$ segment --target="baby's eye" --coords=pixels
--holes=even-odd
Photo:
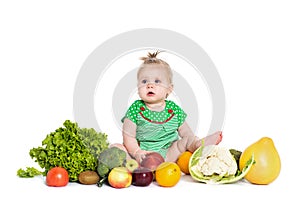
[[[146,84],[147,82],[147,80],[145,79],[141,81],[142,84]]]
[[[159,84],[157,83],[161,83],[161,81],[157,79],[156,78],[155,83]]]

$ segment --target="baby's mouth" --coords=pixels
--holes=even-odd
[[[147,96],[154,96],[156,94],[154,92],[150,91],[147,93]]]

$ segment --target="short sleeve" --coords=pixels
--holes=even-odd
[[[178,122],[178,127],[179,127],[185,122],[187,115],[182,108],[172,101],[167,102],[169,103],[169,108],[173,110],[175,115],[177,116]]]
[[[140,111],[140,104],[141,104],[140,100],[136,100],[128,109],[125,115],[121,120],[122,124],[124,122],[125,118],[127,118],[131,120],[132,122],[136,123],[137,121],[137,116]]]
[[[178,113],[178,119],[179,125],[178,123],[179,127],[184,123],[187,116],[187,114],[180,108],[179,112]]]

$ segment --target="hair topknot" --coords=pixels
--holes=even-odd
[[[171,69],[169,64],[163,60],[158,58],[157,57],[158,54],[162,52],[163,51],[158,51],[151,53],[149,51],[147,57],[141,57],[140,59],[144,61],[140,66],[137,73],[137,77],[139,77],[140,74],[143,69],[150,66],[158,66],[162,67],[167,71],[167,75],[170,83],[174,82],[173,81],[173,76],[172,69]]]
[[[162,60],[157,58],[157,55],[163,51],[157,51],[152,53],[150,52],[149,51],[147,57],[141,57],[140,59],[144,61],[144,64],[149,64],[153,63],[158,64],[165,64],[169,65],[164,61]]]

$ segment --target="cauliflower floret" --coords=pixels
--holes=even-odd
[[[203,175],[208,176],[215,174],[217,174],[221,176],[224,176],[235,175],[235,174],[237,170],[237,166],[236,162],[234,158],[228,149],[215,145],[208,145],[203,148],[202,154],[197,165],[194,166],[196,170],[202,173]]]

